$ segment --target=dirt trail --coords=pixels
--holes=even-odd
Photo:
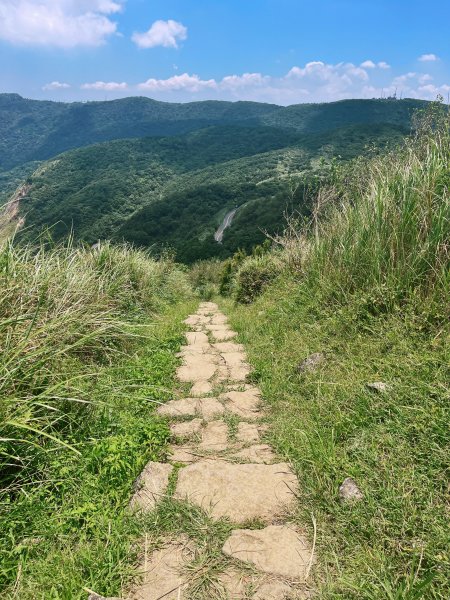
[[[170,464],[149,463],[140,478],[140,484],[131,503],[134,510],[151,511],[165,494],[173,468],[179,468],[173,494],[174,499],[202,507],[213,519],[226,518],[235,526],[222,548],[224,569],[217,573],[206,596],[190,595],[192,571],[187,567],[196,557],[196,548],[189,539],[168,539],[150,556],[145,555],[142,566],[142,580],[127,596],[129,600],[187,600],[193,597],[208,600],[270,600],[303,599],[311,597],[306,584],[314,556],[310,543],[289,520],[289,513],[294,507],[298,483],[289,465],[279,459],[265,442],[264,412],[259,389],[246,382],[250,369],[242,346],[232,341],[237,334],[228,327],[226,319],[215,303],[201,303],[197,312],[185,321],[191,330],[186,334],[187,344],[181,350],[182,363],[178,370],[179,381],[191,383],[190,397],[171,401],[159,408],[159,413],[170,418],[174,443],[171,448]]]

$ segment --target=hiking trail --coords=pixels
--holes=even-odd
[[[230,558],[224,572],[219,572],[204,600],[298,600],[312,597],[306,584],[314,559],[314,551],[306,537],[289,520],[289,514],[295,507],[298,482],[289,465],[279,460],[264,438],[267,428],[259,389],[246,383],[250,370],[242,345],[232,341],[237,334],[228,327],[226,318],[214,303],[205,302],[185,322],[191,329],[186,334],[187,342],[179,354],[182,360],[177,372],[179,381],[192,385],[189,397],[170,401],[158,408],[158,413],[170,418],[173,441],[169,463],[148,463],[139,479],[139,486],[131,502],[133,510],[152,511],[166,494],[169,483],[176,475],[176,483],[171,485],[174,499],[201,507],[214,519],[227,518],[234,526],[222,549],[223,556]],[[196,551],[195,544],[188,539],[175,539],[168,537],[159,548],[150,554],[145,550],[140,571],[143,578],[126,597],[130,600],[189,600],[192,572],[187,567],[193,561]]]

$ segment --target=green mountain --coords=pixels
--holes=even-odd
[[[179,135],[214,125],[272,126],[304,133],[326,131],[353,124],[388,123],[394,125],[404,125],[409,122],[412,110],[426,103],[414,100],[391,101],[387,100],[349,100],[327,104],[304,104],[285,107],[275,105],[251,102],[206,101],[187,103],[173,103],[161,102],[142,97],[135,97],[105,102],[69,103],[29,100],[15,94],[0,94],[0,169],[7,170],[17,165],[36,160],[45,160],[67,150],[105,141],[117,139]]]
[[[170,104],[142,98],[131,98],[116,101],[67,104],[26,100],[17,95],[0,95],[1,134],[0,151],[0,202],[9,198],[20,180],[27,180],[27,195],[20,201],[19,214],[26,222],[21,238],[32,239],[44,228],[51,227],[54,239],[65,237],[72,229],[75,238],[91,244],[99,239],[124,240],[159,251],[167,247],[175,249],[179,259],[188,262],[211,256],[225,257],[240,247],[248,249],[264,240],[264,232],[274,233],[281,230],[286,212],[308,213],[307,190],[328,174],[333,159],[348,160],[372,148],[382,149],[397,142],[410,131],[413,112],[425,103],[413,100],[351,100],[333,103],[284,107],[246,102],[200,102],[184,104]],[[221,245],[214,241],[214,233],[227,212],[238,208],[231,227],[225,230]]]

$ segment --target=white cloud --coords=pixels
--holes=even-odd
[[[65,48],[71,48],[77,46],[98,46],[104,43],[106,38],[117,32],[117,24],[108,17],[121,10],[123,0],[114,1],[110,0],[0,0],[0,38],[12,44],[38,46],[53,46]]]
[[[198,91],[217,88],[217,82],[213,79],[205,80],[201,80],[198,75],[190,75],[187,73],[183,73],[185,74],[173,76],[167,79],[157,79],[151,78],[144,82],[138,85],[138,89],[155,92],[177,91],[200,92]]]
[[[41,88],[46,91],[49,90],[58,90],[67,89],[71,87],[70,84],[57,81],[53,81],[53,82],[46,84]]]
[[[113,91],[124,90],[128,88],[127,83],[123,82],[122,83],[114,82],[110,82],[96,81],[98,82],[88,83],[83,84],[79,87],[84,90],[92,90]]]
[[[367,69],[367,68],[371,69],[376,68],[376,64],[372,61],[371,60],[367,60],[362,63],[361,63],[360,67]]]
[[[381,61],[377,63],[377,65],[380,69],[387,70],[385,69],[390,69],[391,67],[388,63],[384,61]]]
[[[144,33],[140,33],[136,32],[132,34],[132,39],[139,48],[151,48],[159,46],[175,48],[178,48],[178,42],[187,39],[187,29],[182,23],[172,20],[165,21],[159,20],[154,22],[148,31]]]
[[[424,54],[419,57],[418,60],[422,62],[433,62],[439,60],[439,59],[435,54],[431,53],[427,54]]]
[[[221,88],[226,89],[230,89],[234,90],[247,87],[251,87],[267,85],[271,79],[269,76],[264,76],[260,73],[245,73],[242,75],[232,75],[224,77],[220,83]]]

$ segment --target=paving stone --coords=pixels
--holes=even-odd
[[[235,352],[244,352],[244,345],[232,342],[219,342],[214,344],[213,342],[212,347],[221,354]],[[245,353],[244,356],[245,358]]]
[[[262,415],[259,409],[261,403],[259,391],[257,388],[249,388],[243,391],[229,391],[221,395],[220,398],[224,400],[226,409],[242,418],[247,419],[258,418]]]
[[[179,542],[172,542],[168,544],[163,548],[152,553],[147,562],[144,561],[140,566],[140,570],[143,574],[143,579],[141,583],[133,589],[128,600],[186,600],[187,579],[183,572],[183,568],[193,557],[193,553],[186,539]]]
[[[210,354],[187,354],[183,359],[183,363],[177,370],[177,376],[180,381],[185,382],[190,382],[194,383],[200,381],[209,381],[214,375],[217,368],[217,360],[215,356]]]
[[[233,568],[230,568],[218,577],[218,581],[221,588],[223,588],[225,595],[224,597],[228,600],[244,600],[248,597],[246,593],[247,585],[247,579],[243,573]]]
[[[173,435],[181,438],[191,436],[195,434],[200,432],[202,428],[202,421],[199,417],[190,421],[176,423],[170,424],[170,430]]]
[[[187,398],[179,400],[172,400],[157,408],[157,413],[164,416],[175,417],[193,417],[200,415],[207,421],[211,420],[215,417],[224,414],[224,406],[215,398]]]
[[[250,463],[263,464],[272,464],[277,461],[277,457],[273,452],[270,446],[266,444],[261,444],[257,445],[254,445],[244,449],[235,454],[234,457],[243,460]]]
[[[212,421],[207,424],[202,433],[202,441],[199,445],[199,449],[210,451],[222,451],[226,449],[228,445],[228,425],[223,421]]]
[[[211,393],[214,388],[213,384],[209,381],[196,381],[191,388],[190,393],[192,396],[199,397],[204,396]]]
[[[217,313],[213,315],[211,319],[211,324],[218,325],[226,324],[228,320],[227,318],[224,314],[220,313]]]
[[[258,442],[260,439],[259,428],[255,423],[239,422],[236,437],[237,440],[242,443],[251,443]]]
[[[287,583],[279,582],[270,582],[262,585],[258,588],[253,596],[252,600],[284,600],[292,598],[293,589]],[[297,594],[294,598],[298,598]]]
[[[149,462],[135,482],[135,492],[130,502],[130,509],[135,510],[149,511],[153,510],[166,491],[170,476],[173,470],[172,466],[168,464],[153,462]]]
[[[186,498],[190,501],[210,511],[215,518],[226,517],[237,523],[242,523],[250,519],[259,518],[266,521],[270,521],[294,501],[297,490],[297,480],[287,464],[283,463],[273,465],[253,464],[233,464],[222,460],[210,461],[202,460],[186,467],[180,472],[176,489],[176,497],[180,499]]]
[[[311,556],[311,550],[307,540],[292,528],[285,525],[272,525],[260,530],[234,530],[223,546],[223,552],[228,556],[254,565],[259,571],[284,577],[300,582],[304,582]]]
[[[170,448],[170,458],[171,462],[176,463],[190,464],[202,458],[201,454],[198,449],[191,446],[183,445],[172,445]]]
[[[209,346],[209,340],[207,335],[203,332],[186,332],[185,336],[188,342],[188,345],[193,346],[200,346],[204,345]]]
[[[221,355],[225,361],[227,367],[229,371],[230,380],[235,381],[245,381],[247,376],[250,372],[250,367],[245,361],[245,354],[242,352],[228,352]]]

